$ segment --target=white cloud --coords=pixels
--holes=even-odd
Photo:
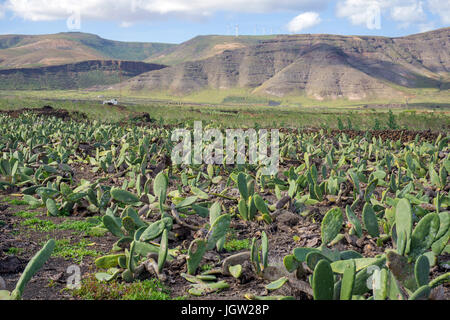
[[[223,11],[251,13],[268,13],[277,11],[324,10],[330,0],[225,0],[140,0],[85,0],[81,1],[67,0],[6,0],[6,7],[17,16],[32,21],[46,21],[64,19],[75,10],[80,10],[82,19],[110,20],[128,24],[138,21],[175,17],[183,19],[196,19],[210,16],[217,12]]]
[[[0,19],[2,19],[5,15],[5,9],[4,4],[0,4]]]
[[[288,26],[287,27],[290,32],[299,32],[305,29],[310,28],[319,24],[320,24],[321,20],[321,19],[318,13],[314,12],[306,12],[299,15],[289,22]]]
[[[419,31],[421,32],[425,32],[433,30],[436,28],[434,22],[430,22],[426,23],[423,23],[418,25],[419,27]]]
[[[261,13],[284,12],[323,12],[328,5],[336,4],[336,17],[347,19],[353,24],[363,26],[369,29],[381,29],[381,17],[396,22],[402,27],[414,24],[420,29],[429,26],[431,22],[427,20],[427,13],[431,12],[440,16],[443,24],[450,24],[450,1],[436,0],[298,0],[0,0],[0,19],[4,14],[5,10],[17,17],[32,21],[41,21],[64,20],[71,16],[74,12],[81,12],[81,20],[95,20],[112,21],[124,27],[132,25],[140,21],[149,21],[174,18],[181,20],[201,20],[212,16],[217,13]],[[298,22],[296,17],[290,24],[295,32],[306,28],[306,22]]]
[[[414,3],[396,6],[391,9],[391,17],[396,21],[400,22],[402,27],[408,27],[410,23],[426,22],[426,15],[423,9],[423,2],[419,1]]]
[[[370,29],[371,22],[375,19],[379,19],[381,23],[381,16],[385,17],[389,13],[390,18],[394,21],[398,22],[401,27],[406,27],[413,23],[426,23],[426,14],[423,7],[423,1],[415,0],[342,0],[338,2],[336,9],[336,15],[342,18],[346,18],[350,20],[353,25],[365,25]]]
[[[367,25],[369,20],[373,20],[374,16],[375,9],[381,10],[385,6],[385,2],[389,1],[377,0],[345,0],[337,2],[336,11],[336,15],[341,18],[346,18],[350,20],[352,24],[357,25]]]
[[[446,24],[450,24],[450,3],[449,1],[435,0],[428,0],[428,8],[429,6],[431,12],[436,14],[440,16],[442,23]]]
[[[128,28],[134,25],[132,24],[134,23],[130,22],[124,21],[120,23],[120,26],[124,28]]]

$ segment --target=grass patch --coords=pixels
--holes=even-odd
[[[83,258],[87,256],[96,257],[102,254],[94,250],[88,249],[90,245],[86,240],[82,240],[72,245],[69,240],[65,239],[55,241],[57,242],[54,250],[52,256],[57,257],[61,257],[67,260],[72,260],[79,263],[82,262]]]
[[[22,253],[24,249],[15,247],[10,247],[6,252],[6,254],[11,255],[18,255]]]
[[[200,267],[202,272],[205,272],[210,270],[214,267],[210,264],[205,264]]]
[[[6,197],[2,199],[1,202],[10,204],[11,205],[26,205],[29,204],[25,201],[19,199],[15,199],[8,197]]]
[[[47,232],[57,230],[70,230],[75,231],[75,234],[80,234],[84,233],[91,236],[95,236],[95,233],[91,232],[93,225],[86,221],[65,221],[59,224],[55,224],[54,222],[47,220],[43,220],[35,217],[38,213],[20,211],[14,215],[24,218],[28,219],[19,223],[23,226],[28,227],[36,231]]]
[[[147,112],[154,119],[161,119],[162,123],[192,127],[194,121],[201,121],[215,125],[221,125],[226,124],[228,128],[253,128],[257,125],[262,128],[274,128],[285,127],[300,128],[311,127],[338,128],[338,119],[351,119],[354,129],[367,130],[376,126],[375,119],[377,119],[379,128],[387,128],[389,120],[389,106],[377,107],[369,104],[385,104],[393,102],[389,100],[383,101],[349,101],[345,100],[333,101],[297,100],[291,97],[287,97],[281,100],[270,97],[259,97],[251,95],[247,90],[208,90],[196,93],[189,96],[173,100],[153,95],[148,93],[142,96],[127,95],[124,91],[119,103],[127,107],[118,113],[116,108],[106,107],[101,104],[98,95],[104,95],[104,99],[118,97],[119,92],[85,92],[73,90],[57,91],[0,91],[0,110],[9,110],[18,109],[24,106],[34,108],[49,104],[58,109],[64,109],[70,111],[80,111],[86,113],[90,119],[105,122],[116,122],[124,119],[135,112]],[[444,130],[448,123],[450,106],[448,93],[442,97],[437,92],[429,92],[426,99],[415,101],[410,100],[407,106],[392,108],[399,128],[412,128],[416,130]],[[269,99],[275,99],[281,106],[270,106]],[[209,103],[202,105],[197,105],[201,101]],[[403,112],[414,110],[417,112]]]
[[[171,300],[169,288],[167,288],[156,279],[147,280],[134,282],[129,284],[125,283],[120,283],[116,281],[109,283],[100,283],[92,274],[82,280],[81,287],[80,289],[76,289],[72,291],[72,295],[77,298],[84,300]],[[182,297],[174,299],[180,300],[183,299]]]
[[[51,221],[38,219],[39,218],[32,218],[21,222],[20,223],[21,226],[27,227],[33,230],[43,232],[47,232],[52,231],[56,229],[56,224]]]
[[[38,212],[20,211],[13,214],[13,215],[17,217],[22,217],[20,218],[28,219],[33,218],[40,214],[39,212]]]
[[[12,199],[8,197],[7,197],[3,199],[2,198],[2,202],[5,202],[11,205],[19,206],[22,205],[28,205],[28,203],[26,201],[18,199]]]
[[[106,235],[109,231],[105,228],[99,228],[91,227],[87,232],[86,230],[86,235],[87,235],[91,237],[102,237]]]
[[[0,202],[5,203],[10,203],[8,202],[12,200],[12,199],[8,197],[5,197],[1,199]]]
[[[226,241],[224,245],[224,249],[228,252],[233,252],[251,248],[250,247],[250,241],[247,239],[240,240],[236,239],[233,239]]]
[[[60,230],[71,230],[75,231],[84,232],[88,233],[92,227],[92,224],[89,223],[85,221],[66,221],[56,226],[58,227],[55,227]]]

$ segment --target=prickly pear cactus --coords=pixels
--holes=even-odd
[[[343,216],[342,212],[340,208],[333,208],[327,212],[324,218],[323,218],[321,226],[322,244],[326,245],[334,239],[340,231],[342,227],[343,221]]]
[[[363,216],[364,226],[365,228],[368,232],[370,236],[374,237],[378,237],[379,235],[379,227],[377,218],[373,209],[372,205],[368,203],[367,202],[364,206],[363,211]]]
[[[187,267],[188,265],[188,274],[193,275],[194,275],[207,249],[207,243],[205,240],[201,239],[194,239],[196,240],[192,241],[188,250]]]
[[[268,264],[268,239],[267,234],[263,231],[261,238],[261,257],[263,268],[267,268]]]
[[[110,192],[111,194],[112,199],[117,200],[115,201],[121,202],[125,204],[135,204],[139,202],[139,198],[131,192],[117,188],[112,188]]]
[[[25,287],[34,275],[37,273],[50,257],[55,247],[55,240],[51,239],[45,244],[41,250],[36,253],[27,265],[14,289],[11,294],[11,299],[20,300],[23,294]]]
[[[397,243],[397,249],[398,253],[402,255],[409,253],[410,244],[411,240],[412,228],[412,210],[409,201],[406,199],[401,199],[398,203],[396,207],[396,213],[395,217],[396,229],[398,238]]]
[[[427,256],[421,255],[416,261],[414,268],[415,280],[416,278],[417,286],[420,287],[428,284],[429,280],[430,266],[428,258],[425,257]]]
[[[243,220],[247,221],[248,219],[249,221],[249,210],[244,199],[240,199],[238,205],[238,209],[241,216]]]
[[[258,211],[262,213],[263,214],[269,214],[268,207],[267,209],[267,205],[264,201],[260,195],[256,194],[253,196],[253,200]]]
[[[243,199],[248,202],[249,194],[247,186],[247,181],[244,173],[240,172],[237,177],[238,189],[241,195],[242,199]]]
[[[362,228],[361,223],[358,218],[354,213],[353,211],[349,205],[347,205],[346,208],[346,215],[348,220],[351,224],[351,227],[354,231],[356,235],[356,236],[361,237],[362,235]]]
[[[343,274],[341,285],[340,298],[340,300],[351,300],[355,278],[356,272],[356,268],[355,264],[353,260],[348,260],[347,266]]]
[[[167,258],[168,250],[168,233],[167,229],[164,229],[161,239],[159,252],[158,257],[158,273],[161,273],[163,269],[165,262]]]
[[[229,228],[231,221],[231,216],[228,214],[224,214],[215,219],[214,223],[212,224],[207,236],[207,250],[211,250],[215,247],[217,242],[226,235],[229,230]]]
[[[159,220],[149,225],[143,232],[140,236],[139,240],[142,241],[150,241],[154,239],[155,239],[161,235],[165,228],[165,224],[163,220]]]
[[[421,255],[431,247],[434,241],[439,230],[440,222],[438,213],[429,213],[419,221],[411,235],[411,240],[409,256],[414,259]]]
[[[52,198],[48,198],[46,202],[46,206],[48,211],[48,215],[53,216],[58,216],[59,214],[59,210],[56,203]]]
[[[221,206],[219,202],[216,202],[211,206],[210,211],[210,224],[211,226],[215,224],[213,223],[220,217],[221,211]],[[218,251],[221,251],[225,242],[225,234],[223,237],[219,239],[216,243],[216,247]]]
[[[108,215],[104,215],[102,220],[104,225],[111,233],[117,237],[122,237],[125,235],[124,234],[121,229],[121,225],[112,217]]]
[[[332,270],[329,262],[322,258],[317,264],[314,270],[312,280],[312,284],[313,294],[314,300],[333,300],[334,292],[334,278]]]

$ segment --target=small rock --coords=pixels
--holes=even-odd
[[[251,265],[250,261],[246,260],[242,265],[242,272],[240,277],[239,280],[241,284],[245,284],[250,282],[255,279],[255,275],[253,271],[252,265]]]
[[[59,272],[61,273],[57,273],[56,275],[50,277],[50,279],[56,282],[65,282],[63,281],[64,273],[65,272]]]
[[[136,278],[142,278],[140,277],[145,278],[145,276],[143,277],[144,273],[148,270],[146,270],[146,266],[144,264],[140,264],[135,270],[134,273]]]
[[[290,196],[285,196],[279,200],[276,205],[276,209],[280,209],[284,207],[291,199]]]
[[[432,289],[432,290],[430,294],[430,300],[447,300],[446,297],[445,291],[443,286],[442,285]]]
[[[273,266],[267,266],[263,271],[263,277],[264,279],[269,281],[273,281],[277,280],[285,275],[285,274],[279,267]]]
[[[364,237],[357,239],[356,242],[356,246],[360,248],[363,247],[364,243]]]
[[[446,263],[445,263],[441,265],[441,267],[447,270],[449,270],[450,268],[450,264]]]
[[[306,244],[307,247],[314,247],[318,244],[319,240],[319,238],[315,238],[308,240]]]
[[[270,214],[270,215],[272,219],[273,220],[275,221],[279,215],[281,215],[284,211],[282,209],[278,209],[276,210]]]
[[[427,188],[429,189],[425,189],[425,195],[429,197],[434,198],[436,195],[435,191],[432,191],[434,190]]]
[[[297,269],[295,273],[297,279],[301,280],[302,279],[307,275],[307,273],[304,267],[304,263],[301,263]]]
[[[228,269],[230,265],[231,266],[232,266],[240,264],[244,264],[245,261],[249,261],[250,259],[250,251],[246,251],[227,257],[223,262],[222,267],[222,271],[223,275],[227,276],[231,275]]]
[[[176,224],[176,225],[173,226],[173,232],[177,240],[184,240],[188,238],[191,234],[191,230],[188,228]]]
[[[208,261],[216,261],[220,259],[220,257],[216,252],[212,251],[208,251],[203,255],[203,259],[207,260]]]
[[[147,214],[150,208],[148,204],[146,205],[145,205],[138,211],[138,215],[140,216],[145,215]],[[143,202],[142,199],[147,197],[142,196],[140,201]]]
[[[158,273],[158,265],[156,261],[153,259],[151,258],[147,260],[142,264],[147,272],[154,277],[158,277],[158,279],[160,275]]]
[[[291,227],[296,225],[299,223],[300,219],[298,215],[293,213],[289,212],[286,211],[278,216],[277,218],[277,222],[280,224],[282,224]]]
[[[356,243],[358,239],[355,235],[350,235],[347,233],[345,233],[345,238],[348,244],[353,245],[351,246],[356,246]]]
[[[365,245],[363,250],[365,254],[368,254],[373,252],[374,250],[374,248],[372,244],[367,244]]]
[[[158,253],[152,252],[151,252],[147,254],[147,258],[149,259],[153,259],[153,260],[157,261],[158,257]]]
[[[0,260],[0,274],[5,273],[16,273],[21,272],[24,268],[24,266],[22,262],[18,257],[14,256],[6,256],[6,257]]]

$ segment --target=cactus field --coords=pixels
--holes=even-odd
[[[448,132],[393,130],[280,129],[280,162],[277,175],[263,175],[258,164],[232,165],[180,165],[172,163],[171,154],[174,145],[170,137],[175,126],[129,119],[118,122],[102,122],[68,112],[35,112],[28,110],[20,113],[0,113],[0,299],[156,299],[341,300],[448,300],[450,296],[450,136]]]

